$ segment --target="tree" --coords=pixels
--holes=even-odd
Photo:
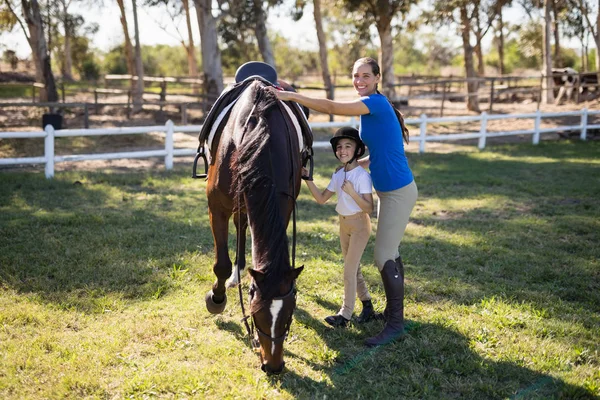
[[[590,16],[593,8],[589,4],[588,0],[572,0],[578,7],[585,21],[587,26],[593,37],[596,46],[595,59],[596,70],[598,71],[598,78],[600,81],[600,0],[597,1],[596,8],[596,18],[594,22],[592,18],[594,17]]]
[[[466,0],[439,0],[434,3],[434,9],[430,12],[425,14],[426,18],[439,25],[450,23],[456,20],[459,20],[459,28],[462,40],[463,54],[464,64],[467,82],[467,89],[466,106],[468,110],[480,112],[479,106],[478,89],[479,84],[474,66],[473,55],[474,49],[472,45],[470,36],[472,31],[471,23],[474,19],[474,13],[478,11],[478,7],[474,7],[473,2]]]
[[[224,85],[221,58],[221,54],[218,43],[216,24],[218,17],[213,16],[212,7],[212,0],[194,0],[200,32],[204,91],[206,95],[216,99],[223,90]],[[223,3],[219,3],[220,8]]]
[[[129,33],[128,24],[125,9],[124,0],[116,0],[120,10],[121,15],[120,20],[123,29],[124,37],[124,43],[126,59],[127,63],[126,62],[128,74],[132,76],[135,75],[135,64],[133,54],[133,48]],[[133,89],[134,84],[132,79],[131,85]]]
[[[172,35],[179,41],[186,51],[188,66],[188,76],[195,78],[198,78],[198,67],[195,44],[192,29],[190,8],[190,4],[189,0],[146,0],[144,4],[152,7],[159,6],[163,6],[173,25],[178,35],[179,36]],[[187,34],[187,43],[179,29],[180,22],[179,19],[182,15],[185,17]],[[167,28],[157,21],[157,22],[162,29],[167,33]]]
[[[391,98],[395,97],[395,85],[394,71],[392,21],[400,14],[404,15],[408,13],[412,4],[416,4],[416,0],[340,0],[350,12],[358,13],[357,18],[366,20],[375,24],[380,39],[379,62],[381,68],[382,78],[382,89],[387,96]]]
[[[550,42],[552,27],[552,0],[546,0],[544,6],[544,20],[543,60],[545,80],[543,78],[542,90],[545,90],[545,98],[543,95],[543,98],[546,104],[550,104],[554,103],[554,86],[552,68],[552,57],[551,40]]]
[[[36,80],[44,84],[44,88],[40,92],[40,99],[43,101],[54,102],[58,101],[58,96],[54,76],[51,68],[50,57],[44,31],[44,26],[39,4],[37,0],[21,0],[21,9],[24,23],[15,11],[15,5],[9,0],[4,0],[5,4],[14,18],[21,27],[31,48],[36,72]]]
[[[270,41],[267,34],[266,23],[266,12],[263,8],[263,0],[252,0],[252,7],[254,19],[255,34],[258,44],[258,46],[264,62],[271,65],[275,68],[275,61]],[[272,4],[267,3],[267,7]],[[276,3],[275,1],[270,3]]]
[[[321,0],[313,0],[313,13],[319,48],[319,56],[321,73],[324,86],[326,89],[326,97],[329,99],[333,99],[333,85],[329,69],[327,45],[327,41],[326,34],[323,28],[323,22]],[[294,14],[294,18],[297,22],[302,17],[304,8],[307,2],[303,1],[296,3],[296,9]],[[329,116],[332,121],[334,116]]]
[[[137,79],[135,87],[133,91],[133,112],[135,113],[141,111],[143,106],[144,76],[142,60],[138,21],[137,12],[137,7],[136,0],[132,0],[133,14],[134,18],[135,46],[135,63]]]

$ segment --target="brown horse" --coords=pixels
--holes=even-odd
[[[267,82],[261,79],[255,79],[244,87],[232,106],[227,108],[215,131],[218,144],[212,144],[212,164],[208,171],[207,192],[211,227],[214,239],[215,261],[213,270],[217,278],[205,299],[208,311],[214,314],[221,313],[225,308],[227,299],[226,282],[232,273],[232,264],[228,252],[228,225],[232,215],[237,231],[236,269],[244,270],[246,231],[249,224],[251,234],[253,267],[249,270],[252,280],[250,291],[250,311],[256,330],[255,339],[260,345],[262,368],[266,373],[279,373],[284,369],[283,352],[283,342],[288,332],[296,302],[295,280],[304,267],[294,269],[290,261],[289,245],[286,230],[300,189],[303,142],[302,134],[297,131],[298,123],[293,121],[286,110],[292,105],[280,103],[274,95],[265,89]]]

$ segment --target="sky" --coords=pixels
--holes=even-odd
[[[288,40],[290,45],[298,48],[314,50],[318,48],[312,12],[312,6],[308,4],[302,19],[296,23],[285,14],[289,10],[282,7],[271,10],[267,21],[269,30],[277,32]],[[99,23],[99,30],[95,35],[92,42],[94,47],[103,51],[107,51],[121,43],[123,39],[122,28],[119,21],[120,13],[116,2],[109,1],[105,7],[94,6],[83,8],[75,2],[70,10],[83,15],[86,21]],[[164,10],[160,7],[148,8],[138,6],[138,17],[140,21],[140,34],[142,44],[147,45],[165,44],[170,45],[178,45],[180,40],[173,23]],[[13,32],[0,34],[0,52],[9,49],[16,49],[18,58],[28,57],[31,52],[24,35],[19,26]],[[505,19],[514,24],[525,17],[518,9],[514,8],[506,12]],[[197,26],[197,19],[195,13],[191,16],[196,43],[199,44],[199,32]],[[185,19],[181,18],[178,25],[182,34],[186,35]],[[129,6],[128,22],[134,20]],[[130,22],[130,30],[133,31],[133,23]],[[569,43],[572,47],[576,47],[577,43]],[[413,12],[419,12],[415,8]],[[161,25],[167,29],[161,29]]]

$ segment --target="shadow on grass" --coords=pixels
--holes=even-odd
[[[115,175],[96,173],[63,173],[51,181],[38,174],[9,173],[2,176],[0,195],[1,218],[0,235],[4,238],[0,244],[0,278],[3,284],[21,293],[38,293],[41,298],[64,307],[93,312],[98,309],[98,299],[109,295],[127,299],[144,299],[155,298],[177,288],[176,276],[178,270],[195,270],[200,278],[206,273],[213,274],[209,267],[203,271],[189,259],[195,255],[212,253],[212,237],[208,223],[206,199],[200,187],[196,193],[188,193],[184,188],[162,187],[160,176],[141,173],[126,175]],[[162,173],[166,177],[173,178],[174,174]]]
[[[550,375],[539,373],[519,364],[522,360],[511,362],[498,362],[483,358],[471,349],[468,338],[456,331],[442,325],[407,321],[406,335],[395,342],[382,347],[370,348],[361,346],[364,338],[375,334],[383,327],[381,322],[369,323],[350,333],[322,327],[307,314],[298,309],[297,316],[300,323],[314,328],[330,348],[340,353],[329,365],[315,363],[298,354],[289,354],[290,359],[296,358],[307,363],[315,370],[323,371],[329,380],[314,380],[288,371],[283,376],[269,378],[273,384],[279,384],[295,398],[358,398],[381,399],[399,398],[408,399],[447,399],[451,398],[472,399],[595,399],[594,395],[583,388],[569,384]],[[357,385],[357,378],[362,384]]]

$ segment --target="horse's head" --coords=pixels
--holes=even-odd
[[[262,370],[268,374],[277,374],[283,371],[285,364],[283,357],[283,343],[289,331],[296,304],[296,297],[295,280],[302,271],[303,267],[290,269],[285,273],[284,278],[272,295],[273,290],[267,290],[265,286],[265,274],[259,270],[249,269],[249,273],[254,278],[250,291],[250,308],[256,332],[254,338],[260,347],[262,366]]]

